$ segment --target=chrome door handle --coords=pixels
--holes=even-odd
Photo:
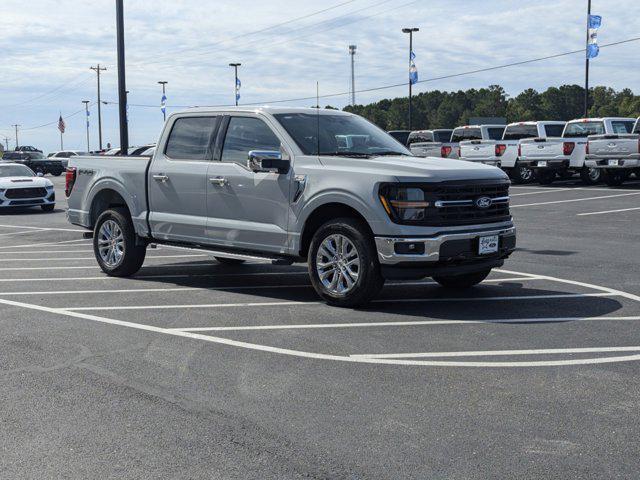
[[[166,175],[162,174],[155,174],[157,175],[153,175],[153,179],[160,182],[164,183],[168,181],[169,179],[170,178]]]
[[[229,183],[227,179],[223,177],[211,177],[213,178],[209,178],[210,183],[215,184],[219,186],[225,186]]]

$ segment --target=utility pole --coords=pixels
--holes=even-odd
[[[108,69],[105,67],[100,67],[100,63],[95,67],[89,67],[97,73],[97,95],[98,117],[98,122],[99,150],[102,150],[102,128],[101,107],[101,96],[100,79],[100,75],[101,71],[105,71]]]
[[[401,32],[409,34],[409,64],[411,67],[413,49],[412,44],[413,33],[419,31],[419,28],[403,28]],[[409,117],[409,130],[412,130],[412,82],[410,77],[409,82],[409,113],[408,111]]]
[[[357,47],[356,45],[349,45],[349,51],[351,58],[351,92],[352,96],[351,101],[353,107],[356,103],[355,96],[355,77],[354,62],[354,58],[356,53]]]
[[[589,88],[589,55],[587,51],[585,61],[585,80],[584,103],[584,118],[588,117]],[[587,11],[586,41],[586,46],[588,49],[589,39],[589,20],[591,12],[591,0],[588,0]]]
[[[90,116],[89,109],[89,105],[90,101],[88,100],[84,100],[81,102],[85,105],[86,117],[86,131],[87,149],[87,153],[90,152],[90,135],[89,130],[90,126],[89,117]]]
[[[22,125],[16,124],[15,124],[11,126],[15,127],[15,137],[16,149],[17,149],[19,145],[18,136],[18,128]]]
[[[127,98],[126,81],[125,58],[124,18],[124,13],[123,0],[116,0],[117,34],[117,49],[118,71],[118,86],[119,108],[120,144],[120,151],[121,155],[127,155],[129,144],[128,134],[127,113]]]
[[[157,83],[162,85],[162,90],[161,109],[163,114],[163,118],[166,123],[166,99],[167,101],[166,94],[166,87],[167,81],[157,81],[159,82]]]
[[[6,145],[6,149],[8,152],[9,148],[9,139],[5,134],[4,139]]]
[[[235,105],[238,106],[238,67],[241,66],[241,63],[231,63],[228,65],[234,68],[235,76],[234,91]]]

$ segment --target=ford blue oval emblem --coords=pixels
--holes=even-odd
[[[492,199],[488,197],[481,197],[477,199],[476,199],[475,203],[477,207],[481,209],[485,209],[489,208],[492,204]]]

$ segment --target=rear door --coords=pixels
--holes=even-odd
[[[207,204],[206,200],[207,190],[207,171],[213,155],[213,143],[220,121],[219,115],[194,115],[174,119],[167,138],[164,149],[158,150],[150,166],[148,176],[148,187],[151,231],[153,236],[159,239],[181,242],[196,243],[206,243]]]
[[[240,114],[226,117],[218,138],[215,158],[208,169],[207,194],[208,214],[207,235],[210,243],[246,250],[255,250],[281,253],[286,250],[288,237],[287,233],[290,198],[290,186],[293,168],[286,174],[268,172],[254,172],[247,167],[248,153],[253,150],[272,151],[287,150],[281,138],[271,126],[267,117],[248,114]]]

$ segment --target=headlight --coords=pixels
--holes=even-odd
[[[379,197],[382,204],[387,213],[393,221],[406,222],[414,222],[426,220],[428,213],[428,208],[432,205],[425,197],[424,191],[420,188],[414,187],[404,187],[400,185],[390,185],[384,185],[380,188]]]

